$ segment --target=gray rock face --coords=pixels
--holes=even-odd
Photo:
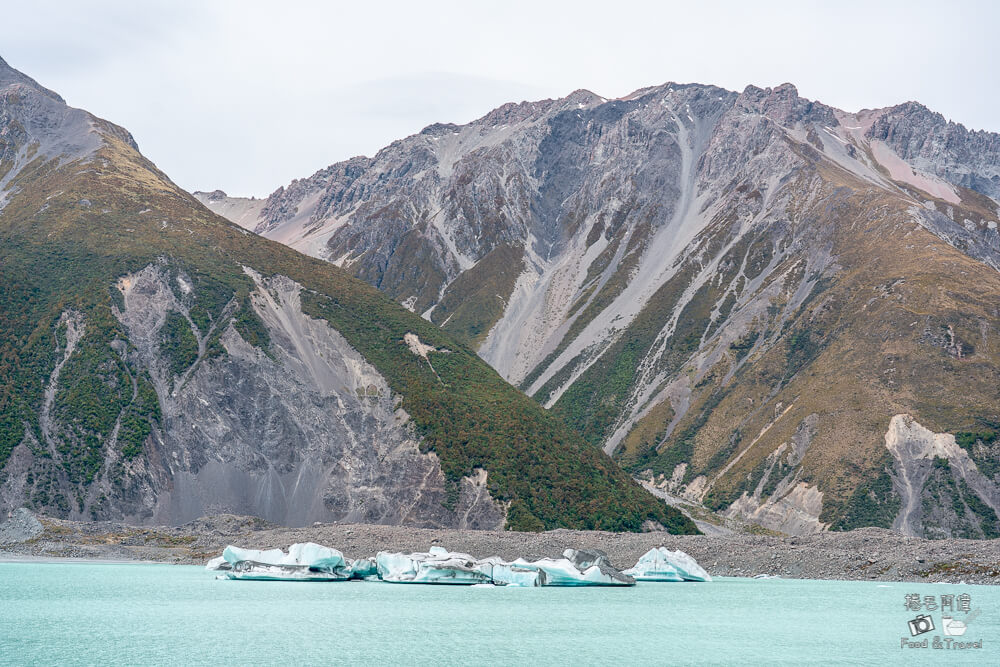
[[[227,354],[214,360],[202,356],[182,378],[171,380],[157,348],[157,335],[169,310],[183,310],[161,269],[149,267],[122,280],[125,306],[119,317],[127,328],[137,363],[147,368],[154,380],[163,413],[163,431],[154,435],[160,469],[132,472],[142,499],[130,519],[179,524],[202,515],[239,509],[281,524],[295,526],[329,520],[426,525],[483,525],[494,528],[502,524],[503,512],[479,494],[485,479],[467,480],[458,512],[444,510],[444,479],[435,455],[421,453],[412,428],[384,379],[327,324],[301,314],[298,285],[282,277],[264,279],[248,268],[259,288],[251,299],[272,340],[268,353],[248,345],[230,324],[221,339]]]
[[[251,513],[288,525],[337,520],[483,528],[510,526],[582,525],[634,530],[651,521],[671,530],[692,531],[694,525],[637,487],[607,457],[581,449],[581,440],[494,374],[463,345],[339,270],[264,241],[207,212],[145,159],[124,132],[75,109],[4,66],[0,125],[3,179],[15,174],[8,207],[0,214],[0,310],[10,335],[0,337],[0,425],[0,510],[24,505],[57,517],[174,523],[221,512]],[[350,191],[367,161],[331,169],[328,176]],[[411,170],[433,166],[418,154],[393,166],[389,177],[404,180]],[[233,210],[283,210],[279,196],[268,202],[244,201]],[[326,192],[316,205],[334,207],[354,195]],[[209,203],[232,202],[223,192],[202,193]],[[391,214],[370,204],[372,219]]]
[[[435,125],[385,148],[373,158],[353,158],[274,191],[257,215],[227,212],[236,201],[214,197],[205,204],[248,228],[344,267],[431,320],[458,333],[471,333],[482,357],[515,384],[545,371],[525,388],[534,393],[581,354],[609,337],[611,319],[622,329],[691,251],[697,236],[722,215],[753,220],[754,226],[781,225],[790,186],[818,191],[819,183],[794,182],[803,165],[825,160],[873,184],[896,191],[883,175],[887,168],[898,178],[896,162],[912,164],[917,175],[908,182],[964,186],[1000,198],[999,135],[968,131],[915,103],[852,115],[800,97],[790,83],[769,90],[750,86],[739,95],[710,86],[665,84],[611,102],[583,90],[559,100],[507,105],[465,126]],[[1000,240],[995,219],[1000,208],[995,201],[982,219],[961,219],[946,211],[924,210],[916,218],[931,231],[984,262],[1000,266]],[[603,316],[546,369],[541,363],[560,347],[589,307],[605,306]],[[630,283],[627,298],[595,299],[606,286],[622,280]],[[503,268],[511,275],[498,276],[496,262],[489,259],[497,247],[514,247]],[[872,159],[865,155],[869,141],[887,147]],[[468,283],[491,285],[470,297]],[[456,313],[455,303],[467,304],[466,312]],[[467,310],[478,311],[470,325]]]
[[[983,131],[970,131],[961,124],[946,120],[941,114],[933,112],[919,103],[910,102],[887,109],[878,117],[866,133],[867,138],[884,141],[901,157],[917,169],[934,174],[951,183],[977,191],[995,200],[1000,200],[1000,134]]]
[[[85,111],[68,107],[59,95],[41,86],[31,78],[15,70],[0,58],[0,211],[11,195],[9,188],[24,167],[34,162],[53,159],[63,162],[88,159],[110,136],[136,148],[135,140],[124,129],[95,117]]]
[[[0,524],[0,544],[18,544],[29,540],[42,534],[45,528],[29,509],[21,507],[10,513],[10,518],[4,523]]]
[[[893,484],[901,500],[900,510],[892,527],[905,534],[938,538],[961,537],[986,538],[997,537],[995,524],[1000,513],[1000,485],[982,472],[967,451],[957,445],[954,434],[935,433],[919,424],[909,415],[901,414],[893,417],[885,436],[885,444],[893,458]],[[942,494],[947,496],[944,502],[937,502]]]
[[[27,508],[19,508],[11,512],[9,519],[4,523],[0,525],[0,544],[13,544],[25,542],[41,534],[45,529],[35,516]]]
[[[86,496],[69,508],[69,517],[111,519],[143,524],[180,524],[207,514],[242,512],[288,526],[302,526],[321,520],[495,529],[503,526],[506,511],[489,497],[484,470],[462,481],[457,506],[446,510],[445,479],[435,454],[421,452],[417,435],[384,378],[328,324],[303,315],[299,301],[299,285],[279,275],[266,279],[247,267],[257,286],[250,299],[271,340],[266,352],[246,342],[227,318],[220,338],[225,354],[211,355],[206,342],[215,331],[198,331],[182,298],[184,277],[178,274],[179,291],[172,288],[169,267],[165,262],[122,277],[117,285],[124,306],[114,311],[129,337],[114,347],[134,368],[149,374],[162,412],[141,457],[126,459],[115,442],[117,427],[103,450],[105,460]],[[62,319],[67,333],[61,361],[53,373],[40,422],[50,455],[58,461],[59,441],[67,427],[48,409],[58,389],[62,364],[74,354],[74,347],[86,324],[70,311]],[[173,374],[161,346],[161,334],[169,313],[180,313],[187,321],[198,344],[198,359],[179,376]],[[0,507],[17,501],[37,460],[27,443],[20,445],[5,468],[0,488]]]
[[[736,474],[744,488],[721,507],[727,512],[796,534],[823,531],[832,525],[820,479],[842,473],[809,471],[837,443],[831,416],[798,400],[818,388],[787,389],[789,381],[837,333],[870,327],[869,302],[841,312],[843,301],[823,292],[877,259],[872,238],[915,253],[908,229],[922,228],[986,267],[1000,268],[1000,135],[967,130],[916,104],[849,113],[800,97],[792,84],[737,93],[709,86],[665,84],[610,101],[583,90],[559,100],[506,105],[467,125],[433,125],[368,157],[339,163],[273,192],[257,218],[239,224],[344,267],[443,328],[463,337],[502,375],[560,414],[595,444],[635,458],[636,441],[660,454],[707,423],[710,453],[686,454],[652,480],[662,489],[695,502],[710,499]],[[712,410],[748,376],[768,389],[745,395],[716,419]],[[879,294],[915,269],[907,265],[851,289]],[[899,406],[887,404],[862,441],[876,443]],[[909,338],[912,319],[905,313],[892,336]],[[206,205],[221,212],[228,200],[211,200]],[[865,259],[854,250],[873,243]],[[795,430],[808,422],[808,438]],[[972,328],[993,331],[984,320]],[[922,396],[926,380],[911,391]]]
[[[7,62],[0,56],[0,89],[15,84],[23,84],[56,101],[61,102],[65,102],[57,93],[43,87],[30,77],[15,69],[9,66]]]

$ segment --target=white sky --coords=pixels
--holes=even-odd
[[[70,102],[130,129],[144,153],[180,185],[190,190],[222,188],[230,194],[265,196],[280,185],[347,157],[368,154],[433,122],[467,122],[508,101],[563,96],[580,87],[610,98],[669,81],[710,83],[741,91],[749,82],[766,88],[790,80],[803,96],[851,111],[917,100],[972,129],[1000,130],[1000,2],[857,1],[733,2],[544,1],[306,2],[151,0],[37,0],[4,6],[0,56]]]

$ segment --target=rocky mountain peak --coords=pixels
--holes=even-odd
[[[911,101],[884,110],[875,120],[864,135],[869,140],[883,142],[904,160],[919,171],[934,175],[951,183],[974,190],[994,199],[1000,199],[1000,134],[984,131],[970,131],[962,124],[947,120],[942,114],[932,111],[920,103]]]
[[[0,378],[0,513],[24,505],[55,516],[178,524],[215,511],[254,515],[291,525],[336,521],[536,530],[555,527],[641,530],[652,521],[675,531],[695,532],[695,524],[639,487],[611,460],[511,386],[460,341],[337,268],[253,236],[211,214],[138,153],[125,130],[42,94],[6,94],[0,110],[0,317]],[[412,194],[412,180],[452,167],[460,143],[479,141],[478,128],[465,128],[462,136],[441,136],[438,160],[424,135],[402,140],[373,157],[341,163],[286,187],[287,202],[227,197],[222,191],[202,193],[202,202],[226,204],[225,215],[250,221],[266,210],[308,221],[313,209],[299,204],[309,197],[320,213],[358,207],[376,222],[401,220],[416,207],[392,201],[365,206],[368,193],[399,184]],[[26,91],[34,90],[30,80],[5,70],[5,78]],[[352,183],[365,173],[371,177],[352,190]],[[406,252],[387,243],[386,254]]]
[[[868,525],[890,526],[897,513],[883,437],[894,414],[921,414],[924,403],[885,396],[928,397],[951,431],[966,431],[971,453],[993,451],[995,425],[981,444],[974,444],[977,414],[994,414],[997,358],[982,333],[997,328],[995,295],[999,263],[1000,135],[968,131],[915,103],[850,115],[803,97],[792,83],[737,92],[702,84],[664,83],[609,101],[583,89],[560,99],[506,104],[469,125],[438,125],[394,143],[370,160],[340,163],[276,191],[262,210],[239,224],[341,266],[475,348],[495,369],[652,484],[781,531],[801,532]],[[939,301],[929,313],[926,286],[944,284],[963,295],[961,307]],[[882,416],[862,426],[840,415],[857,412],[859,395]],[[985,511],[981,527],[966,516],[956,534],[987,535],[997,528]],[[963,496],[1000,506],[1000,493],[984,482]],[[974,387],[959,401],[939,400],[958,386]],[[888,338],[899,352],[890,362],[878,342]],[[937,484],[952,479],[939,470]],[[868,444],[847,450],[846,441]]]
[[[206,199],[210,201],[218,201],[226,199],[228,197],[227,193],[220,189],[217,189],[211,192],[204,192],[198,191],[191,193],[197,196],[200,195]]]
[[[607,100],[586,89],[579,89],[574,91],[564,99],[565,103],[590,105],[603,103]]]
[[[434,123],[421,130],[420,134],[433,137],[435,136],[439,136],[453,132],[458,129],[458,126],[453,123]]]
[[[513,124],[537,118],[542,115],[555,104],[555,100],[548,99],[534,102],[525,101],[518,103],[507,103],[493,110],[473,123],[488,127]]]
[[[800,97],[796,87],[790,83],[784,83],[774,88],[762,88],[752,85],[747,86],[737,99],[736,106],[749,113],[761,114],[784,126],[792,126],[799,122],[820,122],[827,125],[837,125],[833,109],[823,104]]]
[[[866,138],[883,140],[898,127],[903,126],[912,128],[919,127],[923,130],[929,130],[934,127],[948,125],[949,123],[942,114],[932,111],[922,104],[914,101],[909,101],[904,103],[880,110],[878,117],[866,133]]]
[[[52,91],[45,88],[39,84],[33,79],[13,68],[4,60],[0,57],[0,89],[19,84],[38,92],[61,103],[65,103],[62,97]]]

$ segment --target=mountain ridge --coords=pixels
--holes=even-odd
[[[981,536],[996,533],[1000,493],[992,466],[998,392],[986,379],[996,375],[997,276],[1000,260],[1000,134],[971,131],[913,103],[851,113],[800,97],[792,84],[733,92],[711,86],[667,83],[612,101],[584,92],[561,100],[505,105],[466,125],[432,125],[367,157],[340,162],[276,190],[245,224],[257,232],[339,265],[465,341],[495,368],[647,481],[669,491],[778,530],[809,531],[895,523],[916,534],[942,530]],[[927,478],[935,459],[919,447],[889,446],[889,432],[900,414],[941,433],[966,442],[975,471],[955,452]],[[906,486],[914,465],[925,480],[918,490]],[[877,307],[889,330],[881,330],[868,311]],[[804,395],[830,395],[827,404],[798,400]],[[972,387],[964,404],[948,393]],[[921,507],[901,520],[901,505]],[[856,396],[878,407],[871,416]]]
[[[0,89],[0,314],[6,332],[0,343],[0,509],[27,506],[59,517],[124,520],[139,524],[185,522],[207,513],[236,511],[291,525],[340,520],[432,526],[537,529],[574,526],[626,531],[660,526],[685,533],[697,530],[688,519],[645,492],[613,463],[500,378],[461,343],[340,270],[249,233],[201,206],[141,155],[127,131],[66,104],[20,79]]]

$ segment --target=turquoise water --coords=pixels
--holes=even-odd
[[[289,583],[220,581],[200,567],[141,564],[64,563],[0,563],[0,663],[69,665],[320,664],[749,664],[800,663],[919,664],[1000,664],[1000,588],[983,586],[723,578],[707,584],[640,584],[634,588],[520,589],[398,585],[379,583]],[[983,640],[983,649],[900,649],[900,638],[910,638],[906,622],[917,614],[905,608],[906,594],[935,596],[969,594],[972,610],[980,609],[962,640]],[[941,637],[940,611],[928,612],[939,629],[916,639]]]

